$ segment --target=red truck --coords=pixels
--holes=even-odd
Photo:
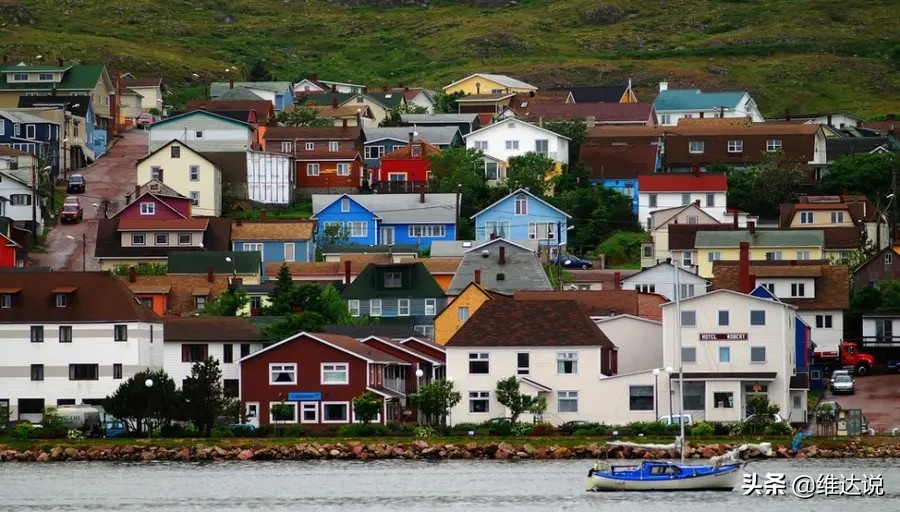
[[[863,376],[868,374],[875,365],[875,358],[870,354],[860,352],[856,342],[841,341],[837,350],[815,351],[813,357],[813,363],[827,365],[834,369],[846,367],[852,367],[858,376]]]

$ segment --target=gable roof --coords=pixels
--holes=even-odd
[[[538,88],[532,85],[505,75],[482,73],[476,73],[451,83],[442,89],[446,90],[473,77],[481,77],[509,88],[525,89],[538,91]]]
[[[447,295],[456,296],[475,279],[475,271],[480,271],[480,285],[491,292],[511,293],[521,290],[551,290],[552,286],[537,254],[531,250],[501,238],[500,237],[466,252],[446,292]],[[504,247],[505,263],[499,264],[499,247]],[[482,257],[486,250],[489,257]]]
[[[765,301],[765,303],[774,303],[770,299],[742,293],[729,289],[716,289],[707,293],[696,295],[690,297],[682,298],[680,302],[682,303],[700,300],[708,300],[718,294],[724,294],[742,297],[755,301]],[[798,307],[779,301],[775,303],[786,308],[796,310]],[[676,301],[674,301],[664,303],[661,307],[666,308],[676,306]]]
[[[339,127],[327,126],[329,127],[290,127],[274,126],[265,128],[264,138],[267,140],[293,140],[297,139],[302,140],[354,140],[360,137],[363,133],[363,129],[357,126]]]
[[[436,275],[455,274],[462,260],[462,257],[429,257],[420,259],[402,258],[400,262],[405,263],[416,261],[423,264],[428,269],[431,274]]]
[[[169,232],[174,231],[201,231],[207,229],[210,222],[210,218],[154,219],[141,219],[122,219],[118,221],[117,231],[165,231]]]
[[[639,184],[638,188],[641,194],[652,192],[690,192],[705,191],[718,192],[727,191],[727,176],[723,174],[677,174],[665,174],[643,175],[638,177]]]
[[[346,104],[335,107],[331,105],[321,105],[311,102],[307,102],[304,107],[315,111],[318,118],[355,118],[358,114],[362,117],[372,119],[374,116],[369,106],[364,104],[359,106]],[[292,105],[283,109],[288,112],[292,111],[297,105]]]
[[[219,95],[211,98],[215,100],[221,100],[225,99],[232,100],[258,100],[269,101],[264,98],[247,87],[239,86],[234,87],[236,88],[230,89]]]
[[[577,103],[618,103],[626,93],[629,87],[628,85],[615,85],[611,86],[587,86],[569,87],[560,89],[570,92]]]
[[[519,109],[522,113],[521,115],[531,121],[539,119],[552,120],[580,118],[584,119],[593,118],[595,123],[602,124],[643,124],[656,122],[652,117],[654,110],[653,104],[641,103],[586,103],[552,104],[531,104],[525,109]]]
[[[405,353],[413,357],[426,361],[435,365],[443,365],[445,362],[434,357],[423,353],[405,345],[388,337],[382,337],[372,335],[358,341],[364,344],[368,344],[370,342],[380,343]]]
[[[211,267],[216,274],[224,274],[253,275],[262,273],[262,261],[260,253],[256,251],[173,251],[168,254],[168,275],[187,274],[206,274]],[[231,263],[225,260],[230,257]]]
[[[648,311],[653,311],[652,319],[660,319],[658,306],[668,301],[666,298],[656,293],[642,293],[636,290],[607,290],[585,291],[517,291],[514,295],[515,300],[570,300],[579,303],[584,311],[591,316],[610,316],[625,314],[640,316]]]
[[[722,107],[735,108],[748,93],[742,91],[720,92],[704,92],[699,89],[667,89],[659,93],[654,102],[655,107],[657,111],[718,109]]]
[[[458,126],[419,126],[397,127],[379,127],[367,129],[365,133],[366,137],[366,144],[368,144],[387,139],[402,142],[408,142],[409,138],[409,133],[413,132],[417,133],[416,138],[435,145],[451,145],[457,137],[462,140]]]
[[[249,342],[256,341],[266,341],[259,329],[251,323],[245,317],[233,316],[235,317],[219,316],[214,317],[206,316],[193,316],[189,317],[164,317],[164,341],[168,342],[199,341],[224,342],[241,341]]]
[[[33,124],[58,124],[50,120],[21,111],[5,110],[0,110],[0,117],[3,117],[15,123],[26,124],[24,123]]]
[[[129,88],[162,88],[162,77],[140,78],[135,77],[129,73],[125,73],[121,78],[124,85]]]
[[[616,347],[590,318],[577,302],[569,300],[500,300],[486,302],[462,326],[447,342],[446,347],[453,348],[458,347],[549,346],[556,347],[579,346],[594,346],[612,349]],[[515,326],[515,330],[512,334],[502,326]]]
[[[694,244],[696,248],[712,248],[727,247],[732,248],[737,247],[742,242],[748,242],[751,247],[824,247],[824,232],[820,229],[811,229],[809,230],[757,230],[754,235],[747,231],[701,231],[697,232]]]
[[[633,280],[642,274],[653,270],[663,265],[667,265],[670,269],[674,269],[680,273],[682,273],[687,276],[692,280],[699,278],[708,281],[710,281],[700,276],[681,267],[666,261],[662,261],[657,264],[641,270],[640,271],[630,275],[622,277],[622,282]],[[685,281],[686,283],[690,281]]]
[[[420,139],[415,139],[412,144],[407,144],[381,157],[381,161],[390,160],[408,160],[414,158],[423,159],[427,159],[431,156],[440,154],[442,150],[436,146],[433,145]],[[420,145],[422,149],[420,157],[412,157],[412,149],[413,145]]]
[[[669,250],[690,250],[695,249],[695,242],[697,233],[701,231],[732,231],[736,229],[732,223],[702,224],[668,224]]]
[[[104,64],[81,64],[61,66],[39,65],[29,66],[9,65],[0,67],[0,90],[52,90],[55,86],[56,90],[78,90],[89,91],[93,89],[101,79],[107,78]],[[63,71],[62,81],[58,83],[48,82],[10,82],[7,77],[10,72],[36,72],[39,71]]]
[[[336,244],[332,245],[327,245],[321,248],[322,255],[341,255],[342,260],[350,255],[358,256],[363,255],[395,255],[408,254],[418,257],[418,246],[411,244],[383,245],[343,244]]]
[[[223,218],[205,218],[208,224],[203,236],[204,247],[188,246],[140,246],[122,247],[121,242],[121,235],[118,228],[121,218],[98,219],[97,240],[94,256],[98,258],[142,258],[165,259],[170,252],[199,251],[207,250],[216,251],[225,251],[230,250],[231,219]]]
[[[91,104],[91,97],[86,95],[66,96],[38,95],[34,96],[24,95],[19,97],[18,104],[18,108],[27,108],[56,107],[63,106],[76,117],[86,118]]]
[[[376,336],[384,338],[397,339],[407,338],[418,334],[414,329],[412,325],[392,324],[377,324],[373,325],[331,325],[323,327],[326,333],[343,335],[355,338],[364,338],[370,336]]]
[[[544,205],[570,219],[572,218],[570,215],[557,208],[546,201],[524,189],[525,188],[519,188],[473,215],[469,218],[473,219],[485,212],[490,210],[501,203],[515,197],[517,194],[525,194]]]
[[[467,114],[463,113],[440,113],[438,114],[401,114],[401,121],[409,125],[426,124],[459,124],[466,123],[471,124],[478,120],[478,113]]]
[[[405,103],[405,96],[403,92],[387,91],[382,91],[374,92],[370,91],[365,93],[359,93],[384,107],[390,110],[396,109]],[[348,98],[344,103],[351,101]]]
[[[445,296],[443,291],[426,267],[418,262],[402,263],[369,264],[341,293],[342,299],[399,298],[435,298]],[[403,288],[383,288],[378,281],[383,272],[392,270],[407,270],[410,281],[410,286],[406,286],[406,281]]]
[[[654,221],[653,231],[658,230],[668,225],[668,223],[683,213],[689,210],[695,210],[700,221],[699,216],[703,216],[705,221],[712,221],[709,223],[719,224],[720,222],[708,213],[695,202],[686,205],[650,211],[650,215],[655,218],[660,214],[664,216],[662,220]]]
[[[482,245],[488,244],[492,240],[433,240],[431,247],[430,256],[434,258],[439,257],[461,257],[467,252]],[[535,240],[510,240],[510,242],[534,252],[538,251],[539,247],[539,241]]]
[[[310,218],[315,218],[326,208],[342,198],[346,197],[373,213],[386,224],[424,224],[431,223],[450,224],[456,222],[456,194],[448,193],[425,193],[425,203],[421,203],[421,194],[312,194],[313,216]]]
[[[784,297],[777,300],[795,306],[802,310],[847,310],[850,304],[850,277],[849,268],[844,265],[832,265],[826,261],[802,260],[786,261],[751,261],[750,274],[758,279],[769,277],[777,278],[810,277],[815,279],[815,298],[798,298]],[[740,290],[740,266],[738,261],[724,261],[720,260],[713,263],[713,289]]]
[[[274,106],[270,101],[262,99],[216,99],[209,100],[194,100],[187,102],[186,109],[191,110],[204,110],[225,111],[236,110],[240,111],[251,110],[255,111],[261,120],[275,114]]]
[[[240,87],[248,89],[257,89],[284,95],[289,90],[293,91],[293,86],[290,82],[278,81],[265,81],[263,82],[234,82],[233,85],[229,82],[212,82],[209,86],[209,92],[211,97],[215,98],[225,94],[231,89],[235,89]]]
[[[194,111],[187,112],[161,120],[152,124],[150,128],[151,130],[161,125],[168,124],[190,116],[203,116],[218,120],[226,121],[226,122],[247,128],[248,130],[252,130],[253,126],[246,122],[242,121],[204,110],[192,110]]]
[[[194,150],[187,142],[177,139],[173,139],[159,147],[145,156],[137,160],[135,164],[139,164],[167,148],[173,144],[177,144],[182,147],[186,148],[190,152],[211,164],[211,165],[216,166],[216,164],[204,156],[204,154]]]
[[[518,123],[535,129],[542,132],[553,135],[553,136],[564,139],[568,141],[572,139],[547,129],[524,121],[516,118],[507,118],[501,122],[493,123],[464,135],[467,140],[470,136],[489,130],[495,129],[501,126],[505,123]]]
[[[163,206],[180,217],[182,219],[187,219],[187,216],[186,216],[171,206],[166,199],[175,199],[177,197],[165,196],[147,191],[145,191],[132,200],[129,200],[133,196],[128,193],[129,202],[123,205],[119,210],[114,213],[109,215],[108,218],[116,218],[123,212],[127,210],[137,208],[135,205],[139,204],[144,197],[150,197],[154,199]],[[187,198],[181,197],[180,199],[188,200]],[[139,192],[143,188],[138,188]]]
[[[261,355],[302,337],[328,346],[370,363],[384,363],[408,365],[409,363],[359,342],[354,338],[338,334],[316,333],[310,333],[305,331],[294,335],[246,356],[241,358],[238,362],[243,362]]]
[[[313,220],[260,220],[256,221],[238,220],[233,223],[231,239],[235,242],[249,240],[255,241],[306,240],[312,240],[317,222]]]
[[[580,161],[584,162],[591,170],[591,177],[601,179],[636,179],[639,175],[655,172],[657,168],[659,147],[654,145],[645,145],[603,146],[590,146],[582,145],[580,149]]]

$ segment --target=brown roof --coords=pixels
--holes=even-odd
[[[411,263],[420,262],[428,269],[431,274],[455,274],[462,260],[462,257],[438,257],[434,258],[423,258],[419,259],[415,258],[402,258],[401,263]]]
[[[402,92],[407,102],[412,101],[418,94],[424,90],[423,88],[414,88],[407,87],[403,88],[392,88],[390,92]]]
[[[293,140],[297,139],[304,140],[356,140],[360,135],[360,127],[350,126],[346,128],[340,127],[275,127],[268,127],[265,131],[265,138],[267,141],[272,140]]]
[[[670,250],[690,250],[695,249],[695,241],[697,232],[702,231],[735,231],[733,223],[707,224],[674,224],[670,223],[667,227],[668,231],[668,241]]]
[[[199,316],[195,317],[167,317],[164,321],[164,341],[251,341],[261,341],[265,340],[259,329],[243,317],[220,317]]]
[[[508,98],[514,96],[516,93],[500,93],[498,94],[473,94],[467,95],[457,100],[459,102],[467,102],[490,101],[495,101]]]
[[[592,270],[581,270],[573,274],[573,282],[578,283],[600,283],[604,285],[605,290],[608,284],[610,290],[615,282],[615,275],[617,272],[622,280],[641,271],[639,270],[629,270],[623,269],[619,270],[613,269],[596,269]],[[652,237],[648,236],[651,241],[646,243],[652,243]]]
[[[866,196],[844,195],[837,195],[833,196],[802,196],[797,203],[787,203],[779,206],[779,221],[781,227],[788,227],[798,211],[835,210],[848,211],[853,223],[866,222],[877,222],[879,213]]]
[[[590,318],[577,302],[570,300],[500,300],[485,302],[471,318],[452,336],[446,345],[451,347],[512,346],[596,346],[611,348],[616,347]]]
[[[653,105],[644,103],[573,103],[569,104],[559,103],[540,103],[538,104],[530,104],[525,111],[524,116],[531,120],[542,119],[546,120],[555,119],[588,118],[593,117],[596,123],[653,123],[652,115],[653,111]]]
[[[285,262],[292,276],[341,276],[343,271],[340,262]],[[266,275],[274,277],[277,276],[283,263],[281,262],[272,262],[266,264]],[[357,273],[365,267],[360,267]]]
[[[614,178],[633,179],[639,175],[655,172],[657,161],[658,147],[649,145],[606,146],[582,146],[580,150],[580,160],[586,164],[591,170],[591,177],[596,178],[616,179]]]
[[[161,318],[135,300],[127,286],[109,272],[62,272],[18,273],[5,274],[2,279],[4,287],[21,289],[12,298],[12,308],[0,308],[0,323],[41,324],[92,322],[161,322]],[[56,307],[53,290],[63,288],[72,289],[69,305],[63,308]]]
[[[824,246],[825,250],[838,249],[862,249],[862,236],[861,229],[853,226],[845,227],[827,227],[823,229],[824,233]]]
[[[783,135],[796,134],[814,135],[822,127],[814,124],[801,124],[770,122],[755,123],[751,126],[716,126],[710,127],[703,125],[678,127],[677,136],[724,135]],[[626,137],[640,137],[647,136],[662,137],[665,132],[669,132],[674,136],[673,130],[667,126],[597,126],[588,130],[588,138],[617,136]]]
[[[408,363],[396,357],[366,345],[353,337],[335,334],[317,333],[310,333],[310,334],[325,341],[361,357],[380,363]]]
[[[900,122],[896,121],[886,120],[884,121],[865,121],[862,123],[862,127],[868,129],[881,132],[886,133],[893,131],[896,133],[897,128],[900,128]]]
[[[424,353],[390,338],[386,337],[373,336],[359,341],[365,344],[370,342],[383,344],[404,352],[408,352],[412,356],[416,358],[428,361],[436,361],[440,363],[444,363],[446,358],[439,358]]]
[[[311,151],[302,151],[295,156],[295,160],[300,161],[315,161],[332,160],[351,161],[359,158],[359,152],[355,150],[340,150],[336,151],[320,150],[315,150]]]
[[[195,219],[121,219],[118,223],[118,231],[195,231],[204,230],[208,227],[209,219]]]
[[[5,146],[0,146],[0,155],[5,156],[34,156],[29,153],[11,147]]]
[[[228,287],[230,275],[225,274],[215,274],[212,282],[208,282],[208,275],[189,275],[135,276],[135,282],[129,283],[129,276],[117,276],[119,280],[126,284],[135,296],[160,295],[167,295],[167,307],[166,316],[178,316],[191,314],[195,312],[195,290],[202,287],[208,290],[206,296],[208,300],[216,300]]]
[[[214,251],[231,251],[231,219],[225,218],[207,218],[208,225],[203,234],[204,248],[190,246],[153,246],[121,247],[121,235],[118,231],[118,224],[122,221],[116,217],[108,219],[99,219],[97,230],[97,239],[94,256],[98,258],[156,258],[165,260],[170,252],[177,251],[199,251],[203,250]]]
[[[317,105],[306,103],[305,107],[315,111],[318,118],[334,118],[355,117],[359,113],[364,117],[368,117],[370,110],[368,106],[364,105],[357,106],[354,104],[335,107],[332,105]],[[289,112],[294,109],[292,105],[284,110]]]
[[[414,158],[426,159],[431,156],[441,153],[441,149],[425,141],[419,139],[412,142],[415,144],[420,144],[423,148],[422,155],[419,157],[411,157],[411,145],[407,144],[381,157],[381,161],[388,160],[408,160]]]
[[[711,128],[737,126],[745,127],[752,126],[753,122],[750,118],[695,118],[679,118],[677,122],[678,128],[685,127]]]
[[[132,88],[137,87],[162,87],[162,77],[140,78],[135,78],[126,76],[122,78],[122,84],[126,87]],[[111,71],[110,73],[112,77],[113,71]]]
[[[823,260],[804,260],[794,261],[783,260],[779,261],[753,262],[751,269],[751,275],[755,272],[767,275],[757,277],[813,277],[816,283],[814,299],[778,298],[785,303],[796,306],[802,310],[845,310],[849,308],[850,286],[850,276],[848,267],[843,265],[832,265]],[[738,261],[715,261],[713,267],[713,289],[727,289],[740,291],[740,270]],[[816,268],[821,273],[821,277],[807,275],[814,273]]]
[[[315,230],[316,221],[312,220],[266,220],[254,221],[238,220],[233,223],[231,233],[232,240],[238,241],[251,240],[310,240]]]
[[[274,107],[271,101],[263,100],[243,100],[221,99],[216,99],[212,100],[195,100],[189,101],[186,105],[187,110],[239,111],[252,110],[256,112],[259,120],[262,121],[275,114]]]
[[[227,184],[243,184],[247,183],[247,156],[245,152],[200,152],[199,154],[211,162],[219,168],[221,172],[223,182]]]
[[[391,255],[384,253],[348,253],[340,255],[340,261],[341,269],[343,270],[346,260],[351,262],[351,269],[355,272],[361,272],[369,263],[391,263],[392,259]]]
[[[588,315],[595,316],[607,316],[625,314],[658,320],[662,317],[658,306],[668,302],[663,296],[652,293],[642,293],[635,290],[607,290],[585,291],[517,291],[514,295],[514,300],[537,300],[541,301],[554,300],[564,300],[577,302]]]

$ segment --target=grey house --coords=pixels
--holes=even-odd
[[[448,296],[454,297],[460,294],[472,281],[493,292],[508,294],[523,290],[544,291],[552,291],[552,286],[536,252],[517,244],[501,238],[498,238],[468,250],[465,254],[446,292]]]
[[[465,142],[459,129],[455,126],[418,126],[416,127],[395,127],[367,128],[365,132],[366,139],[364,147],[364,161],[367,168],[372,169],[380,167],[380,158],[384,155],[409,144],[410,134],[415,134],[414,138],[428,143],[443,149],[450,147],[465,147]]]
[[[463,136],[482,127],[478,114],[472,113],[470,114],[403,114],[401,117],[401,123],[407,126],[411,126],[417,129],[424,126],[454,126],[458,128]]]

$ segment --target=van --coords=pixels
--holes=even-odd
[[[685,426],[689,426],[693,425],[692,414],[685,414],[679,415],[668,415],[660,417],[659,422],[660,422],[666,425],[679,425],[682,420]]]

